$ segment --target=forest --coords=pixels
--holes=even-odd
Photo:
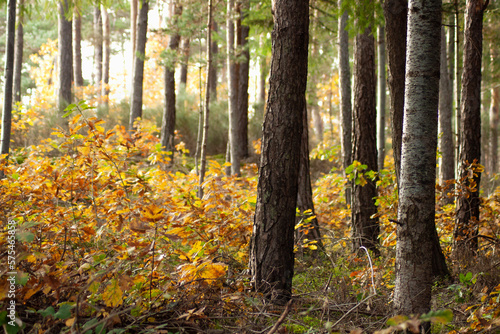
[[[247,333],[500,333],[500,175],[498,142],[500,117],[500,11],[495,0],[67,0],[7,0],[1,2],[0,50],[1,57],[0,248],[0,325],[4,334],[96,333]]]

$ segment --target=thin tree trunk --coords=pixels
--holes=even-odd
[[[348,17],[347,10],[342,15],[339,20],[339,70],[340,92],[340,107],[341,129],[341,144],[342,158],[344,174],[346,169],[352,164],[352,115],[351,92],[351,77],[349,61],[349,40],[348,31],[346,30]],[[351,187],[349,186],[346,190],[346,203],[351,205]],[[338,5],[341,9],[343,0],[339,0]]]
[[[164,71],[164,94],[165,98],[164,103],[164,109],[161,133],[161,144],[166,152],[173,152],[170,154],[171,162],[173,162],[175,145],[174,141],[175,133],[176,111],[175,71],[176,63],[176,59],[168,59]],[[175,30],[170,37],[168,48],[172,54],[176,53],[180,42],[180,34]],[[177,25],[177,17],[182,13],[182,7],[174,2],[171,14],[172,28]]]
[[[385,150],[385,123],[386,101],[386,81],[385,58],[385,30],[383,26],[378,27],[377,36],[378,41],[377,45],[378,73],[378,79],[377,84],[378,89],[377,96],[378,94],[377,119],[377,135],[378,157],[378,170],[382,170],[384,168]]]
[[[240,33],[240,44],[239,42],[240,53],[238,56],[239,60],[238,97],[237,105],[238,113],[238,134],[239,150],[238,155],[241,159],[249,157],[248,146],[248,104],[249,96],[248,92],[250,61],[250,54],[248,44],[248,40],[250,28],[248,25],[242,23]],[[250,4],[248,0],[244,0],[240,2],[240,15],[242,22],[248,14]]]
[[[488,3],[481,0],[467,0],[465,17],[463,70],[462,79],[461,127],[460,146],[460,158],[459,179],[468,187],[472,187],[476,189],[465,196],[458,196],[457,200],[456,223],[454,233],[454,251],[460,255],[477,251],[478,245],[477,236],[478,232],[479,210],[480,202],[479,195],[481,172],[476,170],[473,177],[469,177],[471,163],[481,163],[481,117],[480,113],[481,101],[481,77],[482,43],[483,13]]]
[[[137,22],[138,18],[139,0],[130,0],[130,32],[131,30],[130,36],[131,52],[130,56],[132,60],[132,69],[130,73],[130,80],[131,90],[133,90],[133,84],[135,72],[134,66],[135,66],[136,51],[137,35],[137,27],[138,29]]]
[[[439,164],[439,178],[443,188],[444,193],[452,192],[454,185],[449,182],[455,179],[455,161],[453,137],[452,120],[453,99],[452,88],[448,71],[446,35],[444,27],[442,27],[441,44],[440,70],[439,107],[439,147],[441,152],[441,156]],[[452,196],[446,196],[442,202],[446,204],[451,204],[454,200]]]
[[[366,28],[364,32],[357,35],[355,41],[354,69],[355,77],[353,119],[353,160],[367,166],[366,171],[377,171],[376,123],[376,89],[375,66],[375,54],[374,39],[370,28]],[[375,181],[366,177],[367,184],[354,183],[351,209],[352,213],[352,229],[353,251],[357,252],[362,245],[378,254],[378,241],[379,229],[378,219],[373,217],[377,211],[374,198],[377,193]]]
[[[410,0],[408,20],[408,39],[406,65],[406,76],[404,125],[402,143],[402,154],[400,182],[396,255],[396,272],[394,306],[397,314],[421,314],[430,311],[432,280],[432,257],[434,245],[433,236],[435,232],[435,195],[438,104],[439,100],[439,77],[441,26],[441,0]],[[429,330],[426,324],[424,331]]]
[[[209,122],[210,102],[211,95],[210,88],[210,81],[212,62],[212,50],[211,46],[212,38],[212,26],[213,22],[212,13],[213,9],[212,0],[208,0],[208,12],[207,35],[207,75],[205,97],[205,106],[203,118],[203,133],[201,146],[200,163],[199,185],[198,192],[198,197],[203,199],[203,186],[205,174],[206,166],[206,149],[208,137]]]
[[[185,88],[187,84],[188,67],[190,54],[190,37],[186,37],[182,39],[182,48],[181,46],[183,58],[181,63],[180,78],[180,84]]]
[[[231,170],[231,174],[236,175],[240,175],[240,159],[239,152],[240,150],[238,138],[238,98],[238,75],[236,63],[234,46],[235,40],[235,36],[234,21],[233,17],[234,13],[234,0],[227,0],[227,19],[226,23],[227,29],[227,57],[228,79],[228,103],[229,125],[229,137]]]
[[[73,16],[73,67],[74,85],[77,87],[83,87],[84,83],[82,71],[82,65],[81,42],[82,39],[81,34],[81,16],[80,9],[75,5]]]
[[[129,122],[129,129],[135,130],[134,122],[138,119],[142,117],[143,86],[145,49],[147,38],[147,22],[149,6],[149,0],[142,0],[137,25],[137,32],[136,51],[134,59],[134,73],[131,98],[131,110]]]
[[[72,22],[66,18],[69,9],[68,0],[62,0],[58,3],[59,9],[58,41],[59,45],[58,61],[59,69],[59,82],[58,107],[60,112],[63,112],[66,107],[72,102],[72,73],[73,69],[72,60]]]
[[[217,56],[219,52],[218,42],[216,38],[212,38],[211,47],[212,59],[212,63],[210,76],[210,91],[212,95],[211,97],[211,101],[217,101],[217,97],[218,75],[218,65]],[[217,22],[213,21],[211,29],[213,33],[217,34],[219,30]]]
[[[94,62],[95,69],[94,76],[94,84],[96,91],[96,95],[100,105],[101,102],[101,85],[102,81],[103,59],[103,33],[101,12],[100,7],[96,6],[94,9]]]
[[[400,175],[401,157],[402,134],[405,90],[405,66],[406,48],[407,18],[408,0],[386,0],[384,3],[384,13],[386,20],[386,39],[388,58],[388,83],[390,91],[390,104],[392,124],[392,144],[397,183],[399,184]]]
[[[500,89],[497,85],[491,88],[491,103],[489,112],[490,124],[490,155],[489,172],[491,176],[499,172],[498,167],[498,131],[500,120]],[[496,51],[492,47],[492,52],[491,56],[493,61]],[[494,185],[498,184],[495,181]]]
[[[6,57],[4,75],[4,95],[2,119],[1,142],[1,154],[9,154],[11,133],[12,113],[13,89],[14,63],[15,41],[16,4],[16,0],[8,0],[7,5],[7,30],[6,53]],[[3,172],[0,172],[0,178],[4,177]]]
[[[109,16],[107,10],[104,6],[101,6],[102,19],[103,33],[103,58],[102,81],[102,90],[101,88],[102,102],[107,110],[109,107],[109,85],[110,63],[110,55],[111,51],[110,46],[110,25]]]
[[[455,108],[456,146],[455,150],[456,162],[455,166],[456,170],[457,177],[459,173],[459,165],[461,134],[461,112],[460,108],[461,104],[461,70],[462,72],[461,63],[461,55],[460,48],[461,44],[460,39],[460,0],[455,0],[455,51],[455,62],[454,60],[455,68],[454,67],[455,75],[455,83],[454,90],[455,104]]]
[[[24,42],[23,23],[23,14],[21,13],[21,9],[24,5],[24,0],[19,0],[19,6],[17,12],[17,26],[15,34],[15,42],[14,65],[13,92],[13,98],[14,102],[21,102],[21,91],[23,55]]]
[[[292,1],[286,0],[275,0],[274,5],[274,20],[271,70],[268,103],[263,126],[262,151],[260,162],[256,209],[250,253],[250,267],[252,275],[252,282],[256,291],[262,293],[275,304],[283,304],[290,300],[294,270],[294,227],[297,203],[298,179],[300,164],[300,147],[303,125],[303,114],[305,110],[305,96],[307,80],[307,68],[309,29],[309,0]]]

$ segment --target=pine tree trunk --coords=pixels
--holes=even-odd
[[[377,104],[377,132],[378,170],[382,170],[384,168],[385,150],[385,123],[386,101],[386,81],[385,58],[385,30],[383,26],[380,26],[377,31],[377,48],[378,70],[377,93],[378,97]]]
[[[464,181],[467,187],[475,186],[476,191],[470,192],[468,196],[458,196],[457,201],[456,221],[454,235],[454,251],[459,254],[477,251],[478,245],[477,233],[478,235],[479,207],[480,203],[479,194],[481,172],[477,170],[472,178],[468,177],[471,163],[481,163],[481,119],[480,115],[481,103],[481,77],[482,43],[483,14],[486,7],[482,0],[467,0],[465,17],[464,48],[461,100],[461,122],[459,179]]]
[[[1,140],[1,150],[0,154],[9,154],[11,133],[12,113],[13,84],[14,68],[15,37],[16,7],[16,0],[8,0],[7,5],[7,33],[6,56],[4,75],[4,95],[2,119]],[[0,172],[0,178],[4,177],[3,172]]]
[[[13,98],[14,102],[21,102],[21,91],[23,56],[24,41],[23,24],[23,15],[20,13],[21,9],[24,5],[24,0],[19,1],[18,13],[17,15],[18,19],[17,26],[15,34],[15,42],[14,65],[13,92]]]
[[[274,303],[282,304],[290,300],[294,267],[294,228],[297,199],[298,176],[300,165],[300,144],[301,140],[307,76],[309,11],[308,0],[293,1],[285,0],[275,0],[274,5],[274,28],[272,34],[273,39],[270,84],[268,101],[263,128],[262,144],[257,195],[257,200],[252,241],[250,252],[250,264],[253,285],[256,291],[261,292]]]
[[[134,129],[135,131],[134,123],[136,119],[142,117],[143,86],[144,67],[145,49],[147,38],[147,22],[149,6],[149,0],[142,0],[137,24],[137,31],[136,50],[134,60],[134,72],[131,99],[131,110],[129,122],[129,129]]]
[[[441,21],[441,0],[410,0],[408,20],[408,41],[407,48],[404,126],[403,132],[398,217],[396,256],[396,274],[394,300],[396,314],[421,314],[430,310],[432,279],[432,256],[435,245],[434,239],[435,231],[435,192],[438,106],[439,100]]]
[[[352,115],[351,92],[351,77],[349,61],[349,40],[348,31],[346,30],[348,17],[347,11],[345,11],[339,19],[339,65],[340,97],[341,138],[341,146],[343,167],[344,171],[352,164]],[[351,189],[350,186],[346,189],[346,203],[351,205]],[[338,7],[341,8],[343,0],[339,0]]]
[[[249,97],[248,90],[249,82],[250,54],[248,44],[248,39],[250,28],[248,25],[242,24],[240,31],[240,42],[238,46],[240,51],[239,56],[238,95],[237,107],[238,111],[238,134],[239,150],[238,155],[241,159],[249,157],[248,146],[248,103]],[[245,0],[240,2],[240,20],[243,21],[248,14],[250,4],[249,0]]]
[[[228,79],[228,104],[229,126],[229,135],[231,174],[236,175],[240,175],[240,158],[239,153],[241,149],[238,139],[238,123],[239,119],[238,106],[238,75],[236,63],[234,46],[235,42],[235,32],[233,15],[234,15],[234,0],[227,0],[227,19],[226,23],[227,29],[227,57]]]
[[[102,81],[102,86],[101,90],[102,102],[107,110],[109,107],[109,85],[110,63],[110,56],[111,52],[110,45],[110,25],[109,16],[107,10],[104,6],[101,6],[102,19],[103,33],[103,58]]]
[[[72,22],[68,20],[66,15],[69,9],[68,0],[62,0],[58,3],[59,9],[59,18],[58,41],[59,45],[58,62],[59,68],[58,107],[61,114],[67,106],[72,102],[72,73],[73,69],[72,60]]]
[[[84,84],[82,70],[82,65],[81,42],[82,38],[81,33],[81,16],[80,9],[75,6],[73,16],[73,69],[74,83],[76,87],[82,87]]]
[[[176,63],[175,59],[169,59],[164,70],[164,94],[165,98],[164,103],[164,109],[161,133],[161,144],[166,152],[172,152],[170,156],[173,163],[173,153],[175,146],[174,140],[175,134],[176,110],[176,98],[175,71]],[[169,42],[168,49],[174,54],[179,47],[180,41],[180,34],[176,31],[171,34]],[[173,27],[177,25],[177,17],[182,13],[182,7],[175,3],[174,2],[172,16]]]
[[[366,28],[364,33],[357,35],[355,40],[354,71],[355,80],[354,89],[353,130],[353,160],[367,166],[366,171],[377,171],[376,123],[376,90],[375,67],[375,54],[374,39],[370,28]],[[366,185],[353,183],[353,192],[351,209],[352,213],[352,227],[353,251],[357,252],[362,245],[378,254],[378,243],[379,227],[378,220],[373,217],[377,211],[374,198],[377,194],[375,182],[366,176]]]
[[[407,16],[408,0],[386,0],[384,3],[384,13],[386,20],[386,39],[388,58],[388,82],[390,93],[390,104],[392,124],[392,144],[394,160],[394,166],[396,173],[396,178],[399,186],[401,159],[402,131],[403,125],[403,119],[405,88],[405,69],[406,47],[407,21]]]
[[[446,182],[451,181],[455,179],[455,161],[452,122],[453,112],[452,114],[453,100],[452,88],[448,71],[447,56],[447,50],[446,37],[444,27],[442,27],[441,38],[440,76],[439,101],[439,123],[438,127],[439,139],[439,147],[441,154],[439,165],[439,179],[442,185],[445,194],[453,191],[453,185]],[[443,203],[450,204],[454,202],[453,196],[447,196],[443,199]]]

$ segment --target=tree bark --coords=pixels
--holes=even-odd
[[[135,122],[137,118],[142,118],[143,85],[145,50],[147,38],[147,22],[149,6],[149,0],[142,0],[137,25],[137,31],[136,50],[134,60],[134,72],[131,99],[131,110],[129,122],[129,129],[135,130],[134,122]]]
[[[131,30],[130,36],[131,52],[132,66],[132,70],[130,73],[130,78],[131,90],[133,90],[133,84],[135,71],[134,66],[135,68],[136,47],[137,39],[137,28],[138,28],[137,24],[138,16],[139,0],[130,0],[130,32]]]
[[[103,59],[103,32],[101,11],[99,5],[94,8],[94,20],[93,24],[94,32],[94,64],[95,68],[94,77],[94,84],[96,91],[97,98],[100,105],[101,101],[101,87],[102,81]]]
[[[407,24],[407,16],[408,0],[386,0],[384,3],[384,13],[386,20],[386,37],[388,60],[388,82],[390,93],[390,106],[392,122],[392,142],[394,161],[395,172],[399,190],[400,169],[401,163],[401,154],[403,119],[405,88],[405,68],[406,46]]]
[[[453,184],[447,182],[455,179],[455,160],[452,123],[453,114],[452,110],[453,106],[453,97],[452,88],[448,71],[446,35],[443,26],[441,32],[440,82],[439,83],[439,123],[438,127],[439,139],[439,147],[441,154],[439,165],[439,179],[443,187],[443,191],[445,195],[453,190]],[[453,196],[447,196],[443,199],[443,203],[450,204],[454,202]]]
[[[346,30],[348,17],[347,11],[345,11],[339,19],[339,60],[340,102],[341,134],[341,142],[342,160],[344,172],[352,163],[352,115],[351,92],[351,77],[349,61],[349,40],[348,31]],[[351,186],[346,187],[346,203],[351,205]],[[343,0],[339,0],[338,5],[341,9]]]
[[[211,98],[212,101],[217,101],[217,97],[218,75],[218,63],[217,59],[218,59],[219,48],[217,39],[212,38],[211,47],[212,58],[212,62],[210,77],[210,91],[212,95]],[[213,20],[211,30],[212,28],[212,33],[218,33],[219,29],[216,21]]]
[[[17,27],[15,33],[14,69],[13,88],[13,98],[14,102],[21,102],[21,88],[22,76],[23,54],[24,43],[23,22],[23,15],[21,9],[24,5],[24,0],[19,0],[19,6],[17,12]]]
[[[106,109],[110,108],[109,107],[109,85],[110,63],[110,57],[111,51],[110,46],[110,25],[109,16],[107,10],[104,6],[101,6],[101,10],[103,33],[103,57],[102,80],[102,85],[101,90],[102,102]]]
[[[187,84],[188,67],[190,54],[190,38],[186,37],[182,39],[182,51],[183,59],[181,64],[180,77],[180,84],[185,88]]]
[[[227,0],[227,19],[226,23],[227,33],[227,57],[228,79],[228,105],[229,127],[229,140],[230,152],[231,174],[236,175],[240,175],[240,158],[239,153],[241,149],[239,145],[241,144],[238,140],[238,123],[239,119],[238,106],[238,76],[234,45],[235,44],[234,11],[234,0]]]
[[[164,94],[165,98],[164,103],[164,109],[161,133],[161,144],[166,152],[172,152],[170,156],[173,163],[173,153],[175,146],[174,140],[175,134],[176,110],[175,72],[176,60],[174,59],[167,59],[164,71]],[[180,40],[180,34],[175,30],[170,36],[168,48],[171,52],[171,56],[175,54],[179,46]],[[174,3],[172,13],[171,12],[172,28],[174,28],[177,24],[177,17],[182,13],[182,8],[178,3]]]
[[[470,164],[481,162],[481,119],[480,115],[481,99],[481,71],[483,14],[488,2],[481,0],[467,0],[466,7],[464,37],[464,48],[461,99],[461,126],[459,172],[459,178],[467,187],[476,189],[467,196],[458,196],[457,200],[456,219],[454,234],[454,252],[460,252],[477,251],[478,244],[477,233],[478,235],[479,208],[480,202],[479,195],[481,172],[476,170],[473,177],[469,177]]]
[[[82,65],[81,42],[82,38],[81,33],[81,16],[80,9],[76,6],[74,7],[73,20],[73,69],[74,85],[77,87],[83,87],[84,83],[82,71]]]
[[[11,132],[12,112],[13,90],[14,62],[15,42],[16,0],[8,0],[7,5],[7,30],[6,53],[6,57],[4,75],[4,95],[2,119],[1,140],[1,150],[0,154],[9,154]],[[3,172],[0,172],[0,178],[4,177]]]
[[[394,301],[396,314],[421,314],[430,310],[432,279],[432,256],[435,245],[434,239],[435,231],[435,194],[438,105],[439,99],[441,20],[441,0],[410,0],[408,19],[408,43],[407,47],[404,125],[402,141],[402,154],[400,182],[396,255],[396,275]]]
[[[377,171],[376,120],[376,90],[375,67],[375,54],[374,39],[370,28],[366,28],[364,32],[357,35],[355,40],[354,71],[355,82],[354,87],[353,130],[353,152],[352,159],[368,166],[365,171]],[[367,177],[365,185],[354,183],[351,209],[352,213],[352,227],[353,251],[357,252],[362,245],[378,254],[378,243],[379,227],[378,220],[372,216],[378,212],[374,199],[377,193],[375,182]]]
[[[238,56],[239,60],[238,91],[238,99],[237,103],[238,115],[238,134],[239,150],[238,154],[241,159],[249,157],[248,146],[248,107],[249,93],[248,95],[250,60],[250,55],[248,41],[250,27],[242,23],[240,33],[240,42],[238,46],[240,52]],[[250,4],[248,0],[240,1],[240,20],[243,21],[248,14]]]
[[[377,107],[377,132],[378,170],[382,170],[384,168],[385,150],[385,123],[386,101],[386,92],[385,49],[385,30],[383,26],[379,26],[377,32],[377,48],[378,70],[378,78],[377,85],[378,89],[377,96],[378,94]]]
[[[66,18],[69,10],[68,0],[62,0],[58,2],[59,11],[58,40],[59,49],[58,58],[59,71],[58,104],[59,111],[63,112],[66,107],[72,102],[72,73],[73,69],[72,60],[72,22]]]
[[[263,129],[261,158],[260,163],[256,210],[254,221],[252,242],[250,252],[250,265],[252,276],[252,282],[256,291],[261,292],[275,304],[284,304],[290,299],[294,269],[294,226],[297,203],[298,177],[300,165],[300,148],[307,77],[309,10],[308,0],[291,1],[287,0],[275,0],[274,5],[274,20],[271,71],[269,94]]]

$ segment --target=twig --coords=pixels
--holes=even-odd
[[[366,253],[369,261],[371,272],[371,277],[373,293],[375,296],[376,292],[374,280],[374,272],[371,258],[369,253],[366,247],[365,246],[361,246],[360,249],[363,249]]]
[[[369,299],[376,295],[370,295],[361,301],[344,314],[332,327],[333,328],[335,328],[344,318],[361,305]]]
[[[290,299],[286,305],[285,309],[275,324],[270,330],[267,334],[272,334],[276,332],[279,327],[283,322],[286,318],[290,310],[291,306],[293,302],[293,299]]]

